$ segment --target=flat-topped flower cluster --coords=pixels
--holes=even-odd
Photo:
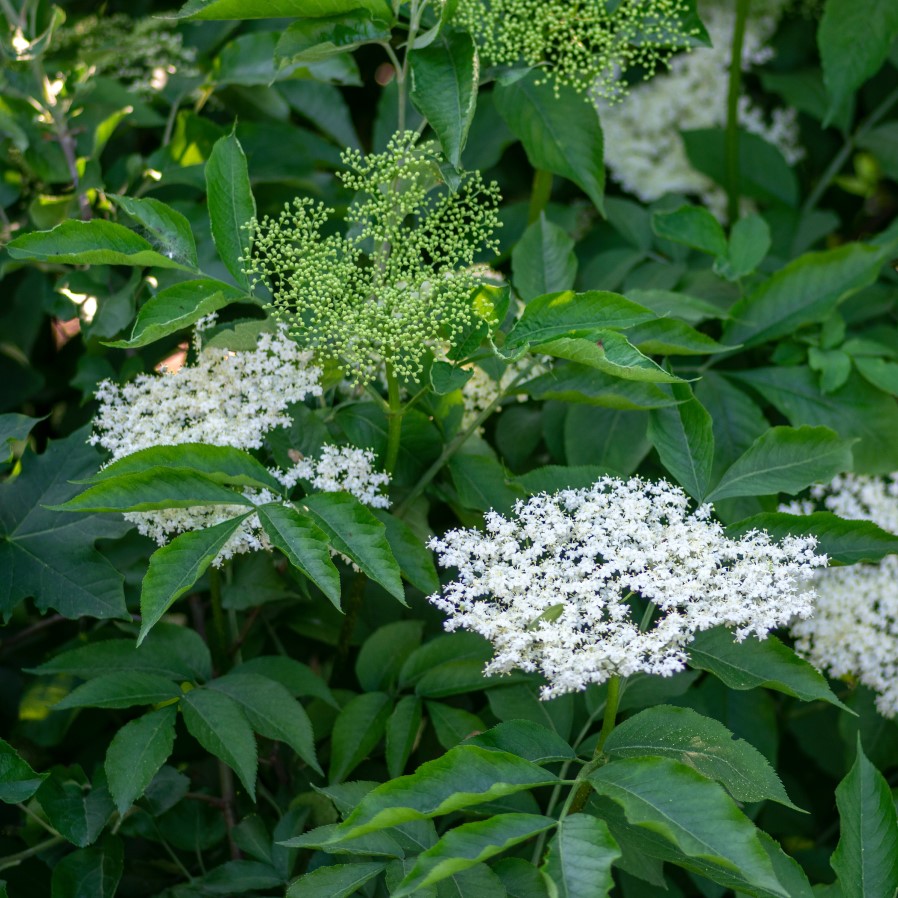
[[[877,709],[885,716],[898,716],[898,555],[889,555],[876,565],[862,564],[832,568],[818,575],[815,584],[818,596],[814,618],[797,623],[792,629],[798,651],[819,668],[834,677],[854,678],[875,692]],[[846,519],[871,521],[898,536],[898,473],[885,478],[846,474],[839,477],[826,487],[815,487],[811,493],[813,501],[785,506],[783,510],[809,514],[820,506]]]
[[[826,556],[816,555],[814,537],[788,537],[777,544],[765,533],[754,531],[738,539],[729,538],[707,504],[691,511],[686,493],[666,482],[604,477],[587,489],[567,490],[518,502],[510,518],[491,511],[485,518],[485,531],[458,528],[430,541],[442,567],[455,567],[459,575],[429,600],[448,615],[446,630],[468,629],[492,641],[495,653],[484,672],[494,674],[519,670],[540,672],[548,681],[541,694],[546,699],[638,672],[669,676],[685,667],[687,647],[697,632],[723,626],[733,629],[737,642],[752,634],[763,639],[773,630],[812,613],[815,594],[809,583],[815,571],[827,564]],[[653,623],[641,626],[642,604],[653,603],[657,616]]]

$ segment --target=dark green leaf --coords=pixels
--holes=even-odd
[[[384,870],[385,864],[380,862],[366,862],[368,863],[344,864],[321,867],[296,879],[287,891],[287,898],[347,898]]]
[[[497,750],[516,755],[537,764],[543,764],[561,761],[572,761],[575,757],[574,751],[567,742],[550,729],[528,720],[511,720],[499,724],[484,732],[466,739],[466,744]]]
[[[248,660],[234,669],[232,673],[255,673],[276,681],[285,687],[292,696],[309,696],[317,698],[335,707],[335,701],[327,685],[322,678],[306,665],[291,658],[280,656],[259,656]]]
[[[285,878],[271,864],[262,862],[241,859],[227,862],[209,871],[201,880],[203,894],[232,896],[258,890],[283,889]]]
[[[67,220],[50,231],[33,232],[22,235],[6,245],[11,258],[36,261],[48,261],[60,264],[87,265],[125,265],[130,266],[168,268],[188,271],[194,270],[170,257],[157,252],[149,242],[130,229],[120,225],[100,219],[88,221]]]
[[[96,785],[91,789],[80,768],[72,768],[68,771],[56,767],[37,791],[36,798],[46,814],[49,822],[65,839],[79,847],[86,847],[96,840],[114,811],[112,799],[105,786]]]
[[[734,348],[717,341],[680,320],[673,318],[661,318],[628,329],[627,338],[642,351],[648,354],[673,355],[707,355],[727,351]]]
[[[79,686],[53,706],[54,710],[91,707],[106,708],[127,708],[135,706],[161,703],[181,697],[181,689],[170,679],[160,674],[126,670],[99,676]]]
[[[380,627],[366,639],[356,659],[355,670],[359,682],[365,692],[386,691],[393,687],[403,665],[412,652],[420,645],[423,627],[423,622],[411,620],[394,622]]]
[[[142,643],[151,629],[174,602],[195,584],[247,516],[242,515],[203,530],[184,533],[176,537],[168,544],[158,549],[151,555],[147,572],[143,579],[141,595],[141,627],[137,645]]]
[[[149,713],[128,723],[117,732],[110,744],[106,754],[105,767],[109,788],[121,817],[144,792],[172,752],[175,735],[176,706],[172,705]]]
[[[239,286],[247,290],[249,284],[241,258],[248,256],[250,251],[250,236],[247,226],[257,213],[249,178],[246,158],[235,134],[218,139],[213,148],[205,169],[209,213],[213,238],[221,259]]]
[[[740,690],[766,687],[806,701],[823,700],[844,709],[845,705],[832,693],[824,677],[813,667],[775,637],[771,636],[761,642],[752,636],[740,643],[733,642],[733,633],[723,627],[697,634],[689,649],[689,663],[691,667],[711,672],[730,688]]]
[[[585,813],[576,813],[564,818],[559,824],[557,832],[550,843],[543,871],[556,886],[558,898],[605,898],[614,885],[611,872],[612,863],[622,855],[620,849],[604,821]]]
[[[561,358],[602,372],[613,377],[645,383],[683,383],[682,379],[666,371],[634,347],[624,335],[612,330],[595,330],[588,339],[563,337],[539,344],[539,352],[556,358]]]
[[[613,758],[631,758],[655,756],[671,758],[692,767],[705,776],[721,783],[735,799],[745,802],[772,800],[794,808],[778,776],[765,757],[749,742],[737,738],[719,721],[701,715],[689,708],[662,705],[644,710],[617,725],[606,742],[604,752]]]
[[[426,119],[438,137],[446,157],[455,168],[461,167],[461,155],[475,113],[479,78],[479,62],[472,38],[466,32],[444,27],[431,44],[424,48],[411,50],[408,55],[411,78],[410,100]]]
[[[391,696],[381,692],[370,692],[355,697],[342,709],[333,726],[329,778],[330,783],[341,783],[368,755],[381,739],[393,707]]]
[[[302,514],[294,508],[276,504],[258,507],[257,513],[261,524],[273,546],[285,554],[290,563],[316,584],[333,604],[339,609],[341,589],[339,574],[331,558],[327,535],[306,515]]]
[[[258,762],[256,743],[249,723],[240,706],[224,693],[203,688],[188,691],[181,700],[181,709],[187,729],[206,751],[223,761],[235,771],[252,799],[255,800],[255,787]]]
[[[12,804],[23,802],[30,798],[39,787],[48,774],[37,774],[26,761],[22,759],[13,747],[4,740],[0,738],[0,801]]]
[[[439,579],[435,568],[432,554],[423,542],[418,538],[407,524],[394,515],[382,509],[372,509],[374,514],[384,525],[391,550],[400,567],[402,575],[411,585],[427,596],[439,590]]]
[[[384,525],[360,502],[348,493],[318,493],[307,497],[301,501],[301,510],[308,512],[321,529],[330,537],[333,548],[350,558],[363,572],[401,602],[405,603],[400,568],[389,546]]]
[[[354,9],[367,9],[389,20],[392,16],[389,0],[189,0],[177,13],[178,18],[190,18],[202,20],[216,20],[297,17],[320,17],[342,13]]]
[[[497,86],[495,90],[496,106],[511,130],[522,142],[530,163],[535,169],[548,171],[571,180],[585,192],[601,212],[603,206],[605,175],[603,160],[603,136],[598,116],[591,104],[584,105],[583,96],[572,88],[545,79],[538,70],[512,83]]]
[[[51,898],[113,898],[116,894],[124,869],[123,847],[120,838],[108,837],[101,844],[73,852],[65,857],[53,867],[51,887]]]
[[[730,236],[726,262],[721,267],[722,273],[730,279],[737,280],[755,271],[767,255],[771,246],[771,235],[769,226],[761,216],[753,214],[739,220],[733,225]]]
[[[585,366],[576,364],[565,364],[524,384],[520,389],[535,399],[556,399],[567,402],[580,402],[622,410],[643,410],[676,405],[676,399],[653,383],[625,380]]]
[[[386,725],[385,732],[385,758],[390,776],[395,778],[403,774],[406,765],[419,735],[422,718],[421,700],[415,696],[403,696],[396,705]]]
[[[659,237],[685,245],[716,257],[726,257],[728,246],[726,236],[719,221],[705,207],[685,205],[674,211],[666,212],[656,212],[652,219],[653,230]]]
[[[389,23],[374,17],[369,9],[349,9],[341,14],[301,19],[288,27],[278,42],[275,55],[281,66],[299,63],[306,64],[319,62],[332,56],[351,51],[365,44],[370,43],[389,41],[391,33]]]
[[[0,463],[11,457],[12,453],[12,447],[10,443],[26,440],[37,423],[44,419],[17,414],[2,414],[0,418]]]
[[[542,213],[538,220],[530,224],[512,251],[512,269],[514,285],[519,296],[526,302],[549,293],[572,290],[576,278],[578,264],[574,249],[574,242],[565,230],[547,219]]]
[[[116,205],[130,216],[147,232],[157,250],[168,258],[179,262],[195,270],[198,266],[195,241],[191,225],[183,215],[161,201],[151,198],[141,199],[111,194],[110,198]]]
[[[483,511],[494,509],[500,512],[509,512],[517,500],[524,498],[524,493],[516,484],[500,463],[490,456],[457,454],[449,463],[448,468],[457,491],[460,503],[465,507]]]
[[[852,469],[851,441],[841,439],[834,431],[824,427],[776,427],[769,430],[755,441],[752,446],[725,471],[719,483],[707,497],[712,501],[726,498],[775,494],[781,492],[795,494],[814,482],[828,482],[837,474]]]

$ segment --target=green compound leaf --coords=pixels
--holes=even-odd
[[[53,706],[54,711],[89,707],[122,709],[140,705],[148,705],[166,702],[181,697],[181,690],[170,678],[160,674],[128,670],[124,670],[96,677],[79,686]]]
[[[532,73],[508,85],[497,85],[494,92],[497,108],[511,130],[522,143],[533,168],[548,171],[572,181],[583,190],[599,210],[603,210],[605,175],[603,159],[603,136],[598,116],[591,104],[584,106],[583,97],[572,88],[557,83],[551,84],[537,72]]]
[[[332,784],[342,782],[368,755],[381,739],[393,709],[391,697],[384,692],[369,692],[355,697],[342,709],[333,726],[329,779]]]
[[[566,817],[559,823],[558,830],[549,844],[547,857],[542,869],[544,873],[556,887],[558,898],[605,898],[614,886],[611,870],[613,862],[621,856],[621,850],[604,821],[585,813],[578,813]]]
[[[612,758],[629,758],[657,756],[670,758],[693,768],[703,775],[721,783],[735,799],[745,802],[755,802],[769,799],[794,808],[778,776],[765,757],[751,744],[735,737],[722,723],[687,708],[662,705],[644,710],[617,725],[607,740],[604,751]]]
[[[0,801],[12,804],[28,800],[37,790],[47,775],[36,773],[26,761],[22,759],[13,747],[4,740],[0,738]]]
[[[20,236],[8,244],[7,248],[11,258],[32,261],[47,261],[62,264],[85,265],[118,265],[165,268],[190,271],[194,269],[156,251],[153,245],[133,231],[121,225],[100,219],[88,221],[67,220],[49,231],[33,232]]]
[[[779,493],[795,494],[815,482],[828,482],[837,474],[852,469],[852,440],[843,440],[831,429],[824,427],[796,427],[772,427],[754,442],[724,473],[719,483],[707,497],[712,501],[734,497],[768,495]]]
[[[391,34],[390,27],[387,22],[374,18],[369,10],[355,9],[336,15],[302,19],[291,25],[280,38],[275,51],[275,58],[281,66],[315,63],[336,55],[348,52],[368,43],[389,41]]]
[[[239,705],[253,730],[261,736],[285,743],[304,761],[318,773],[322,772],[316,757],[312,725],[304,709],[283,685],[260,674],[249,672],[235,672],[211,681],[209,688],[226,695]]]
[[[133,453],[110,464],[96,474],[81,481],[88,484],[97,484],[113,478],[150,472],[156,473],[169,469],[191,471],[217,483],[232,486],[242,486],[280,491],[281,485],[264,466],[246,452],[230,447],[209,445],[201,443],[184,443],[174,446],[153,446]]]
[[[292,883],[287,892],[287,898],[347,898],[384,870],[386,864],[382,862],[364,862],[353,864],[340,864],[319,868],[300,877]]]
[[[128,339],[104,342],[106,346],[117,348],[139,348],[191,326],[201,318],[230,304],[241,300],[249,302],[251,298],[242,291],[226,283],[208,278],[202,278],[185,281],[165,288],[146,302],[141,308]]]
[[[654,312],[615,293],[604,291],[591,291],[577,294],[571,290],[543,295],[531,300],[507,337],[504,348],[508,350],[528,344],[536,346],[562,337],[588,337],[597,329],[622,329],[656,320]]]
[[[128,723],[118,731],[111,741],[106,755],[105,766],[109,789],[119,814],[123,816],[135,801],[141,796],[171,753],[174,745],[177,708],[173,705],[149,713]]]
[[[209,212],[213,239],[223,262],[240,287],[248,290],[249,284],[241,259],[249,255],[251,243],[248,226],[255,217],[256,208],[249,177],[246,158],[236,135],[232,134],[218,140],[214,145],[205,170]]]
[[[134,219],[151,237],[154,244],[160,252],[168,258],[179,261],[195,270],[198,266],[195,241],[191,225],[185,216],[161,201],[151,198],[141,199],[115,195],[111,195],[110,199],[121,209]]]
[[[711,672],[729,688],[741,690],[763,687],[773,689],[806,701],[822,700],[851,712],[831,691],[825,678],[811,665],[772,635],[761,641],[751,637],[740,643],[733,642],[733,633],[723,627],[696,634],[689,648],[689,665],[694,668]]]
[[[425,118],[436,133],[447,159],[456,168],[461,167],[461,157],[476,108],[479,74],[479,62],[473,40],[467,32],[444,27],[432,43],[423,48],[411,50],[408,55],[411,78],[410,99],[414,106]]]
[[[730,311],[731,319],[724,328],[723,342],[733,344],[743,344],[748,347],[790,335],[799,327],[825,321],[838,305],[854,293],[875,281],[883,262],[882,249],[855,243],[822,252],[808,253],[787,265],[734,305]]]
[[[319,587],[335,607],[339,608],[341,589],[339,573],[331,559],[327,534],[309,517],[290,507],[272,504],[259,507],[257,513],[261,524],[273,546],[282,552],[294,567]]]
[[[384,829],[415,820],[427,819],[493,800],[541,785],[554,785],[558,778],[534,764],[508,753],[462,744],[450,750],[443,756],[420,766],[415,773],[396,779],[377,787],[366,795],[356,808],[338,828],[341,836],[359,835]]]
[[[366,575],[379,584],[399,601],[405,605],[404,591],[399,565],[391,550],[384,525],[358,499],[347,493],[336,492],[310,495],[301,501],[301,510],[309,513],[313,520],[328,536],[334,549],[350,558]]]
[[[681,402],[673,407],[652,410],[649,415],[648,438],[654,446],[663,465],[692,498],[700,502],[704,499],[711,479],[714,455],[714,435],[711,415],[695,397],[688,385],[673,385],[672,390],[674,397]]]
[[[461,825],[451,830],[435,845],[420,854],[411,870],[396,890],[391,893],[392,898],[405,898],[431,885],[478,864],[555,826],[556,819],[536,814],[509,813],[496,815],[485,820]]]
[[[668,758],[644,757],[639,759],[614,760],[591,774],[588,779],[596,792],[609,798],[621,807],[629,823],[649,830],[674,846],[688,858],[739,873],[752,886],[789,898],[777,879],[769,858],[758,837],[758,830],[742,813],[720,785],[707,779],[690,767]]]
[[[182,698],[180,706],[188,730],[204,749],[223,761],[235,771],[252,799],[255,800],[255,785],[258,762],[256,744],[251,727],[239,705],[224,693],[202,687],[190,691]]]
[[[612,330],[596,330],[590,335],[590,339],[563,337],[540,344],[538,348],[540,353],[567,360],[602,372],[613,377],[645,383],[683,383],[682,379],[666,371],[634,347],[624,335]]]
[[[135,512],[171,508],[184,508],[206,505],[244,506],[252,507],[253,503],[241,494],[200,474],[187,470],[154,468],[146,471],[103,479],[62,505],[48,507],[55,511],[78,512]]]
[[[703,207],[685,205],[674,211],[654,213],[652,224],[655,234],[662,238],[685,245],[716,257],[725,257],[728,249],[727,239],[722,226],[712,213]]]
[[[869,521],[843,519],[830,512],[820,512],[804,515],[796,515],[778,512],[761,513],[727,527],[727,535],[737,538],[753,530],[765,530],[777,541],[788,535],[801,536],[814,536],[818,541],[816,552],[829,556],[831,563],[854,564],[863,562],[874,563],[891,554],[898,554],[898,537],[886,531]]]
[[[181,534],[151,555],[147,572],[143,579],[140,603],[142,619],[138,645],[142,643],[151,629],[173,603],[196,583],[248,515],[242,515],[205,529]]]
[[[858,738],[856,762],[836,790],[836,798],[841,824],[840,840],[831,858],[831,865],[837,876],[843,898],[882,898],[893,895],[898,887],[898,821],[894,803],[888,783],[876,768],[865,756]]]

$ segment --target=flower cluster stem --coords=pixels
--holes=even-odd
[[[726,139],[726,183],[728,199],[728,216],[731,226],[739,219],[741,190],[740,165],[740,132],[738,116],[742,82],[742,58],[745,39],[746,27],[751,0],[737,0],[736,11],[736,20],[732,39],[728,89]]]
[[[228,630],[223,608],[222,601],[221,573],[216,567],[209,567],[210,602],[212,617],[212,652],[218,674],[224,673],[229,665],[230,659]]]

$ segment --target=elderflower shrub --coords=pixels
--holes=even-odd
[[[898,713],[898,556],[890,554],[878,564],[862,564],[832,568],[817,575],[815,586],[818,595],[814,617],[795,624],[792,629],[797,651],[819,668],[834,677],[855,678],[876,693],[876,705],[882,715],[892,717]],[[813,501],[784,506],[783,510],[795,513],[810,513],[820,506],[846,519],[871,521],[898,536],[898,473],[886,478],[842,475],[827,486],[814,487],[811,492]]]
[[[690,512],[687,494],[666,482],[604,477],[589,488],[536,496],[516,504],[512,518],[488,512],[485,531],[457,529],[429,542],[443,567],[455,567],[459,575],[429,600],[447,615],[446,630],[468,629],[492,641],[495,654],[484,670],[490,675],[518,669],[540,673],[548,680],[541,693],[544,700],[637,672],[667,676],[685,668],[687,646],[697,632],[724,625],[735,630],[736,642],[754,634],[763,640],[771,630],[812,614],[814,591],[803,585],[828,559],[815,553],[815,538],[788,537],[776,544],[765,532],[753,531],[738,539],[728,538],[708,504]],[[660,615],[649,627],[633,618],[635,596],[654,605]]]
[[[727,119],[727,96],[732,36],[736,18],[735,0],[701,0],[699,10],[712,44],[673,58],[668,71],[632,88],[626,104],[600,104],[605,138],[605,161],[610,174],[622,187],[645,202],[652,202],[669,193],[695,194],[721,218],[725,216],[726,194],[710,178],[691,167],[680,132],[724,127]],[[745,131],[756,134],[778,148],[792,165],[805,155],[799,143],[796,109],[775,108],[769,117],[744,93],[739,102],[739,124]],[[746,30],[742,58],[743,71],[771,60],[772,51],[768,45],[787,4],[785,0],[766,0],[752,4]]]
[[[346,187],[358,193],[345,218],[348,227],[346,233],[324,233],[334,211],[309,199],[297,199],[276,218],[266,217],[251,224],[253,253],[244,263],[254,286],[262,281],[271,292],[274,314],[304,343],[315,348],[322,358],[335,360],[357,384],[372,381],[384,362],[402,376],[413,377],[421,371],[423,356],[441,341],[453,342],[478,317],[470,297],[482,280],[472,265],[479,252],[498,250],[493,236],[498,226],[498,185],[485,183],[479,173],[467,173],[454,193],[442,183],[439,148],[433,143],[416,144],[415,133],[395,134],[384,153],[365,156],[350,150],[342,154],[347,170],[338,174]]]
[[[196,65],[196,49],[184,45],[182,35],[168,28],[162,18],[150,17],[134,19],[124,13],[107,16],[90,15],[78,20],[72,27],[63,27],[56,33],[56,47],[63,51],[72,50],[78,54],[78,71],[82,80],[94,74],[109,77],[125,84],[136,93],[149,96],[162,89],[172,75],[179,74],[186,77],[195,77],[200,73]]]
[[[531,66],[545,66],[556,85],[565,85],[609,99],[619,98],[624,92],[621,74],[635,67],[643,69],[648,77],[678,49],[688,45],[697,32],[684,23],[689,5],[683,0],[627,0],[613,4],[584,0],[459,0],[453,16],[454,21],[472,33],[479,44],[482,57],[492,65],[510,66],[522,61]]]

